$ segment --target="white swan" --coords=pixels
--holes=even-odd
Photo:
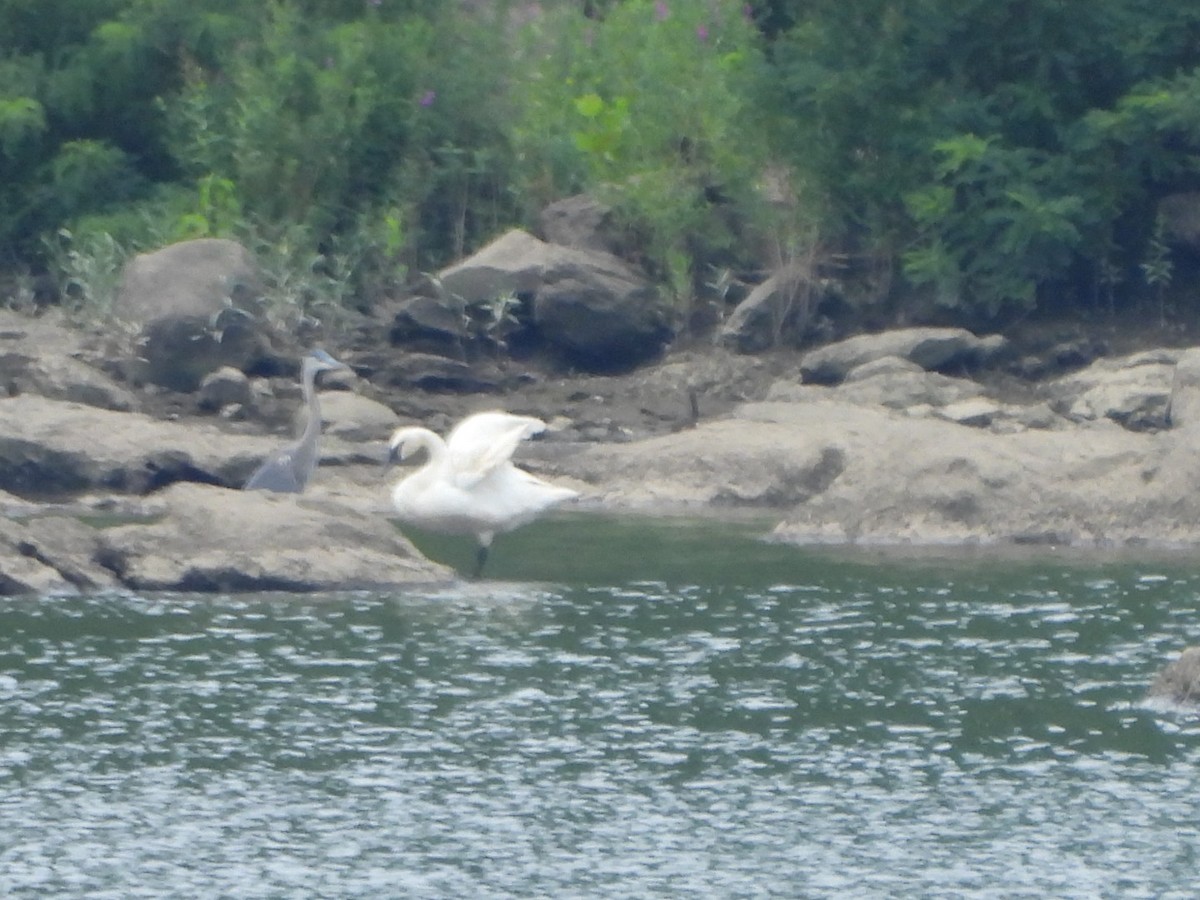
[[[494,410],[466,417],[450,433],[446,441],[429,429],[413,426],[396,429],[389,442],[389,461],[406,458],[424,448],[429,458],[421,468],[399,481],[392,490],[392,503],[402,522],[442,533],[475,535],[479,546],[473,577],[481,575],[494,536],[528,523],[553,506],[578,497],[577,491],[549,483],[514,466],[510,459],[521,441],[545,430],[545,423],[538,419]]]

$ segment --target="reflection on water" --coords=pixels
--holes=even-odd
[[[753,541],[749,529],[678,523],[558,523],[496,542],[497,581],[463,584],[434,594],[285,597],[114,596],[0,603],[0,896],[179,897],[705,896],[728,897],[1191,896],[1197,840],[1193,803],[1200,752],[1200,719],[1182,711],[1144,707],[1139,699],[1157,669],[1197,637],[1200,577],[1178,564],[924,561],[867,564]]]

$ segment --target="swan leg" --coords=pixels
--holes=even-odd
[[[490,546],[494,536],[494,532],[482,532],[477,535],[479,546],[476,558],[476,565],[472,577],[474,580],[480,578],[484,567],[488,558]]]
[[[477,551],[476,560],[476,564],[472,574],[472,579],[480,579],[489,554],[489,546],[481,544]]]

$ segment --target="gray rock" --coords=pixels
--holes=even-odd
[[[597,251],[621,255],[620,230],[614,224],[611,208],[587,194],[579,194],[550,203],[541,212],[539,220],[543,237],[547,242],[577,249]]]
[[[806,331],[815,311],[814,288],[807,270],[794,266],[780,269],[755,287],[746,298],[737,305],[722,327],[718,339],[722,345],[741,353],[758,353],[778,345],[786,334],[791,335],[790,342],[796,344]]]
[[[514,229],[509,231],[471,256],[440,271],[436,276],[443,290],[467,304],[494,299],[508,293],[532,295],[542,283],[544,273],[551,264],[553,252],[552,246],[522,230]]]
[[[322,395],[322,416],[325,423],[324,433],[352,442],[386,441],[400,422],[396,413],[382,403],[354,393],[335,391]]]
[[[1121,357],[1100,359],[1081,370],[1048,383],[1045,389],[1056,409],[1075,421],[1111,420],[1135,432],[1166,427],[1173,382],[1177,372],[1175,352],[1163,350]]]
[[[118,384],[106,374],[91,366],[69,357],[43,355],[35,357],[13,352],[0,352],[0,381],[7,386],[8,393],[33,393],[50,398],[71,401],[113,410],[126,411],[136,408],[137,402],[132,392]]]
[[[72,586],[53,567],[20,552],[15,545],[16,538],[7,533],[20,527],[0,520],[0,596],[10,596],[26,594],[52,595],[72,592]]]
[[[549,273],[534,298],[534,323],[543,339],[562,354],[569,363],[586,371],[601,372],[627,369],[646,362],[660,354],[671,335],[668,309],[655,289],[640,279],[624,274],[615,274],[589,260],[574,258],[563,261]]]
[[[412,352],[397,356],[364,358],[374,371],[374,383],[380,386],[403,388],[414,388],[437,393],[489,393],[498,390],[503,382],[503,376],[494,366],[485,362],[471,363],[430,354]]]
[[[657,355],[671,335],[669,307],[653,287],[618,258],[609,254],[548,244],[520,230],[510,231],[472,256],[437,274],[443,289],[470,304],[492,300],[510,293],[533,298],[532,323],[545,343],[564,356],[567,362],[586,371],[606,371],[634,366]]]
[[[789,505],[774,533],[780,540],[942,544],[1017,544],[1039,539],[1095,547],[1152,541],[1166,545],[1200,543],[1200,460],[1183,432],[1134,433],[1109,423],[1085,423],[1058,429],[1026,429],[1006,434],[847,400],[838,389],[799,386],[812,392],[803,400],[743,404],[728,418],[699,422],[694,428],[631,443],[588,446],[563,460],[557,472],[594,485],[594,502],[623,507]]]
[[[940,417],[958,424],[972,427],[985,428],[989,426],[999,417],[1003,414],[1003,408],[998,404],[990,400],[979,397],[952,402],[942,407],[935,413]]]
[[[917,406],[941,407],[979,397],[983,392],[982,386],[973,381],[921,370],[916,372],[881,375],[844,383],[836,388],[838,395],[850,401],[862,404],[875,404],[897,410],[902,410]]]
[[[177,484],[162,493],[168,515],[155,523],[123,525],[100,531],[96,558],[126,586],[138,590],[227,591],[313,591],[374,589],[447,582],[453,578],[451,570],[423,558],[384,516],[362,516],[359,511],[327,498],[227,490],[198,484]]]
[[[266,349],[260,326],[251,314],[234,310],[248,311],[263,293],[262,280],[255,260],[247,250],[232,240],[202,239],[182,242],[135,257],[125,267],[114,303],[114,316],[140,327],[145,380],[179,391],[195,391],[203,377],[223,365],[232,365],[246,371]]]
[[[37,317],[22,316],[7,310],[0,310],[0,395],[28,393],[121,411],[137,408],[137,400],[131,391],[119,384],[99,366],[107,354],[90,346],[92,342],[77,330],[66,327],[58,316],[50,314]]]
[[[899,377],[924,374],[925,370],[920,366],[908,359],[898,356],[889,355],[877,358],[854,367],[845,375],[844,382],[849,383],[866,380],[877,377]]]
[[[830,399],[866,406],[877,406],[916,413],[980,397],[985,391],[977,382],[926,371],[915,364],[897,357],[885,357],[854,368],[842,383],[832,387],[781,381],[771,387],[766,399],[774,401],[807,402]]]
[[[470,338],[466,323],[466,305],[462,299],[443,290],[440,296],[419,295],[408,298],[400,303],[394,315],[389,334],[391,344],[404,346],[415,351],[442,355],[457,359],[464,358],[464,349]]]
[[[101,590],[118,586],[116,579],[95,561],[97,530],[74,519],[58,515],[34,517],[19,523],[0,519],[0,594],[17,594],[34,593],[39,595],[73,593],[82,590]]]
[[[993,336],[983,340],[962,328],[908,328],[874,334],[860,335],[807,352],[800,362],[804,380],[819,383],[836,383],[844,379],[851,370],[863,364],[889,356],[897,356],[906,359],[927,370],[978,365],[1002,349],[1005,343]]]
[[[1174,660],[1159,672],[1147,693],[1147,699],[1163,699],[1174,703],[1194,706],[1200,704],[1200,646],[1191,646],[1183,650],[1178,658]]]
[[[208,410],[219,410],[232,405],[246,406],[251,402],[252,394],[250,383],[246,375],[238,369],[228,366],[224,366],[205,376],[200,383],[197,401],[200,408]]]
[[[261,275],[252,254],[234,240],[205,238],[180,242],[133,258],[123,272],[114,312],[123,320],[142,323],[154,321],[166,315],[211,317],[222,310],[231,299],[242,294],[255,298],[263,293]]]
[[[1167,414],[1168,424],[1172,427],[1194,427],[1200,424],[1200,348],[1187,348],[1179,355],[1172,376]]]
[[[1069,423],[1055,412],[1048,402],[1043,401],[1028,405],[1007,406],[1007,417],[1019,427],[1046,430],[1065,427]]]
[[[0,420],[7,424],[0,434],[0,488],[25,498],[46,500],[93,490],[146,493],[176,481],[196,481],[239,486],[266,454],[279,445],[275,439],[224,433],[214,425],[162,422],[138,413],[122,413],[25,395],[0,400]]]

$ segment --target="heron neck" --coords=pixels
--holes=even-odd
[[[298,450],[298,455],[305,458],[299,460],[302,465],[314,465],[318,457],[318,443],[322,427],[320,406],[317,393],[314,389],[314,385],[316,372],[306,367],[303,373],[302,390],[307,406],[307,421],[303,432],[297,444]]]
[[[309,417],[304,433],[306,437],[313,431],[319,433],[321,428],[319,399],[316,390],[314,390],[316,371],[306,366],[303,372],[302,392],[308,408]]]

